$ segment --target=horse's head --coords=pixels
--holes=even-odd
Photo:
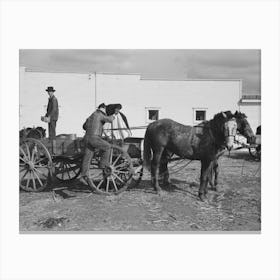
[[[237,129],[240,133],[241,134],[246,137],[247,141],[250,143],[255,143],[256,139],[255,135],[247,119],[247,116],[243,113],[236,111],[234,115],[237,121],[237,125],[238,127]]]
[[[220,137],[223,141],[227,149],[230,150],[233,148],[235,136],[236,136],[237,128],[237,122],[233,114],[229,111],[225,112],[222,112],[215,115],[213,120],[216,124],[216,127],[218,127]]]

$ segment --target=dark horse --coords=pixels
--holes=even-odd
[[[237,124],[233,116],[229,116],[222,112],[215,115],[213,119],[202,123],[197,126],[188,126],[181,124],[169,119],[161,119],[150,124],[147,128],[144,140],[144,165],[151,173],[152,183],[157,192],[161,191],[158,181],[160,172],[164,174],[164,182],[168,182],[169,176],[167,166],[169,153],[173,153],[183,158],[201,161],[201,170],[199,194],[200,199],[204,201],[207,191],[207,185],[209,178],[209,172],[212,167],[212,162],[216,160],[217,155],[222,148],[226,146],[229,150],[233,147],[234,139],[236,134]]]
[[[21,140],[26,138],[30,138],[41,139],[46,137],[46,129],[42,128],[44,127],[39,127],[34,128],[36,127],[31,128],[31,127],[21,129],[19,132],[19,137]]]
[[[232,116],[236,119],[237,125],[237,131],[246,138],[248,143],[251,144],[255,143],[256,139],[256,137],[247,119],[247,117],[244,113],[236,111],[234,115],[229,111],[225,111],[227,112],[223,112],[229,117],[233,117]],[[213,190],[217,190],[218,180],[219,171],[218,158],[224,153],[224,149],[217,154],[217,159],[211,164],[213,164],[213,168],[209,174],[209,182]]]

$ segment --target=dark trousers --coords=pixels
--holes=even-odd
[[[51,140],[55,140],[56,134],[56,122],[58,121],[54,120],[52,120],[48,123],[49,139]]]
[[[85,142],[85,150],[82,165],[81,175],[83,176],[88,175],[88,169],[93,153],[94,149],[98,149],[104,152],[101,157],[99,168],[103,168],[108,164],[109,164],[110,153],[110,149],[111,145],[106,141],[104,140],[99,136],[93,136],[91,137],[85,136],[84,140]]]

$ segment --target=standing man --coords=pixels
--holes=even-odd
[[[96,111],[89,116],[83,126],[83,129],[87,131],[84,137],[85,147],[85,151],[83,160],[82,165],[81,177],[86,178],[88,175],[88,168],[90,160],[91,160],[94,148],[100,149],[103,153],[101,158],[99,167],[104,168],[109,163],[110,151],[110,144],[101,137],[103,132],[103,125],[108,122],[111,124],[115,117],[115,114],[111,116],[107,116],[106,111],[106,105],[103,103],[98,106]],[[118,113],[116,109],[116,114]]]
[[[47,108],[47,112],[45,116],[48,123],[49,139],[51,141],[52,145],[52,151],[54,155],[56,152],[56,123],[58,119],[59,111],[58,107],[58,103],[57,99],[54,95],[55,89],[51,86],[49,86],[46,90],[49,96],[49,98]]]

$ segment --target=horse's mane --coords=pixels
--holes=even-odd
[[[246,114],[239,111],[236,111],[234,115],[234,117],[239,118],[247,118]]]
[[[223,111],[218,113],[214,115],[213,119],[223,119],[223,120],[225,119],[224,114],[225,114],[227,119],[230,119],[236,116],[233,114],[232,113],[232,112],[228,110],[229,111]]]

